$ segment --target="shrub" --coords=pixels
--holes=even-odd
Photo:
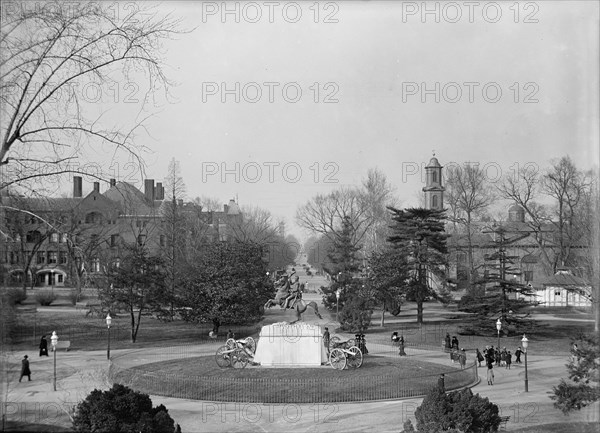
[[[36,293],[35,298],[38,303],[43,306],[48,306],[57,299],[58,296],[51,291],[47,290],[43,290],[45,291],[40,291]]]
[[[363,332],[371,325],[371,318],[373,311],[368,300],[358,296],[354,296],[350,300],[346,302],[343,308],[340,312],[339,317],[340,324],[343,331],[358,332]]]
[[[26,293],[23,289],[19,288],[10,288],[5,291],[6,301],[11,305],[21,304],[27,297]]]
[[[92,431],[103,432],[120,432],[173,433],[179,431],[164,404],[152,408],[152,402],[149,396],[119,384],[114,384],[110,390],[106,391],[95,389],[77,406],[73,419],[74,430],[78,432],[88,432]]]
[[[425,397],[422,403],[415,412],[417,423],[417,431],[431,433],[454,431],[459,431],[467,433],[483,433],[497,431],[501,421],[498,406],[492,403],[486,398],[480,397],[479,394],[473,395],[472,391],[468,388],[454,393],[446,394],[440,387],[436,387]]]
[[[76,305],[76,303],[83,299],[83,296],[81,292],[76,289],[72,289],[69,294],[69,299],[72,305]]]

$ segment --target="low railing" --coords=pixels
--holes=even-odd
[[[471,363],[462,370],[439,362],[439,371],[433,374],[416,377],[403,377],[399,374],[390,374],[367,376],[354,375],[349,370],[347,375],[336,375],[329,378],[310,379],[310,369],[306,369],[306,377],[298,378],[264,378],[209,376],[159,371],[153,371],[144,365],[157,362],[194,357],[198,357],[198,362],[214,362],[208,347],[200,348],[192,353],[183,346],[162,353],[148,354],[141,351],[132,357],[131,354],[113,358],[109,370],[109,379],[114,383],[119,383],[148,394],[187,399],[223,402],[258,403],[325,403],[365,401],[410,398],[424,396],[432,387],[436,386],[442,373],[446,390],[453,390],[478,383],[477,363]],[[378,344],[369,349],[372,354],[377,352]],[[440,351],[430,352],[432,356],[440,357]],[[420,353],[424,361],[428,361],[426,354]],[[410,357],[411,348],[407,347],[407,353]],[[393,357],[398,355],[387,355]]]

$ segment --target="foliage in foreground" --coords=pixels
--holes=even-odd
[[[95,389],[77,406],[73,421],[74,430],[78,432],[119,432],[170,433],[180,431],[176,425],[163,404],[152,408],[152,402],[147,394],[140,393],[120,384],[114,384],[110,390],[106,391]]]
[[[554,406],[566,414],[574,410],[579,410],[591,404],[600,399],[599,378],[600,357],[599,346],[599,339],[598,335],[583,335],[573,342],[578,346],[572,345],[570,360],[566,366],[569,374],[570,384],[562,378],[558,386],[553,387],[553,393],[550,397],[554,401]]]
[[[470,433],[484,433],[497,431],[501,421],[498,405],[491,403],[488,399],[472,393],[471,389],[467,388],[457,392],[446,394],[442,388],[438,386],[433,389],[424,399],[421,405],[416,410],[415,415],[417,422],[417,432],[432,433],[455,431]]]

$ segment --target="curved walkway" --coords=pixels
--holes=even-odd
[[[184,432],[279,432],[283,431],[308,432],[364,431],[397,432],[402,430],[403,423],[410,418],[414,421],[414,412],[423,399],[334,404],[320,404],[302,405],[217,403],[152,396],[153,404],[164,404]],[[58,351],[57,356],[57,392],[52,389],[53,358],[39,358],[35,349],[25,352],[3,353],[7,363],[8,384],[3,380],[2,396],[6,398],[6,419],[32,423],[70,425],[66,414],[71,404],[85,397],[92,389],[106,387],[107,360],[105,351]],[[598,422],[599,404],[567,416],[554,409],[548,394],[561,377],[566,377],[566,358],[562,356],[545,357],[532,355],[528,359],[529,393],[524,392],[524,365],[513,365],[511,370],[495,369],[495,385],[490,387],[486,383],[484,366],[479,369],[480,383],[472,388],[474,393],[479,393],[500,407],[503,416],[511,416],[507,426],[508,431],[533,425],[555,422]],[[158,349],[114,349],[111,354],[115,359],[125,354],[134,363],[156,358],[165,349],[165,356],[177,356],[173,348]],[[33,382],[18,383],[21,357],[26,353],[30,356]],[[449,364],[448,355],[441,352],[420,351],[409,347],[406,351],[415,356],[424,356],[429,361]],[[270,323],[285,320],[293,320],[293,313],[275,308],[266,313]],[[214,353],[220,343],[204,344],[192,350],[200,354]],[[317,320],[310,311],[303,320],[335,329],[335,323]],[[187,352],[190,346],[181,346]]]

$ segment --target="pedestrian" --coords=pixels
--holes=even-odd
[[[45,337],[47,336],[43,335],[40,342],[39,349],[40,349],[39,356],[49,356],[48,353],[48,343]]]
[[[453,349],[458,350],[459,350],[459,344],[458,340],[456,336],[453,336],[452,338],[452,342],[451,344]]]
[[[478,367],[481,367],[481,362],[484,361],[484,357],[481,352],[480,352],[478,348],[476,350],[476,356],[478,363]]]
[[[462,370],[463,368],[464,370],[466,363],[466,353],[464,348],[462,348],[460,353],[459,354],[459,362]]]
[[[501,362],[501,354],[499,348],[496,348],[494,353],[495,361],[497,366],[500,366]]]
[[[512,355],[510,351],[508,351],[505,358],[506,364],[506,369],[510,369],[511,368],[512,360]]]
[[[500,356],[500,365],[505,365],[506,363],[506,348],[505,348],[501,351]]]
[[[231,331],[233,330],[229,329],[227,335],[227,339],[235,339],[235,334]]]
[[[393,344],[394,344],[398,343],[399,339],[398,333],[399,332],[395,331],[392,333],[391,340]]]
[[[449,334],[450,333],[447,333],[445,339],[445,347],[446,351],[450,351],[451,347],[451,338]]]
[[[28,355],[24,355],[24,357],[22,361],[22,366],[19,381],[20,383],[23,376],[27,376],[29,381],[31,381],[31,373],[29,365]]]
[[[494,376],[493,369],[493,362],[488,362],[487,365],[487,379],[488,385],[493,385]]]
[[[516,351],[515,352],[515,363],[521,363],[521,361],[520,357],[522,353],[521,347],[518,347]]]
[[[406,356],[406,354],[404,348],[404,344],[405,344],[403,335],[401,335],[399,339],[399,355],[402,356]]]
[[[323,343],[328,353],[329,353],[330,335],[328,328],[329,327],[324,327],[325,330],[323,334]]]

